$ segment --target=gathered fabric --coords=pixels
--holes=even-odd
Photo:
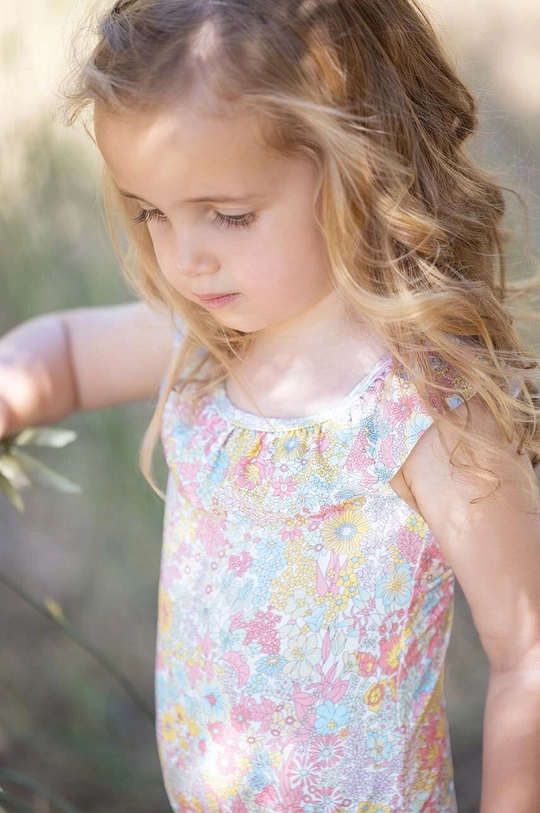
[[[454,575],[425,520],[394,491],[389,482],[433,420],[402,367],[391,377],[392,355],[386,354],[338,406],[308,418],[265,418],[237,409],[222,386],[201,400],[195,420],[190,419],[186,393],[171,392],[163,416],[162,439],[169,471],[160,580],[156,673],[157,739],[166,789],[174,811],[314,813],[455,813],[456,805],[444,691],[444,664],[453,618]],[[464,395],[448,394],[447,401],[454,408],[475,394],[455,370],[434,355],[429,356],[440,381]]]

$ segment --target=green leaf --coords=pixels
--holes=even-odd
[[[24,472],[32,481],[49,488],[65,493],[81,493],[81,487],[74,483],[64,476],[57,473],[44,464],[39,460],[17,449],[13,448],[10,453],[19,463]]]
[[[10,453],[0,455],[0,474],[9,481],[13,488],[18,490],[30,487],[31,482],[25,473],[21,465]]]
[[[0,474],[0,489],[4,494],[8,500],[20,514],[24,512],[24,504],[22,498],[19,493],[4,476]]]
[[[13,445],[20,446],[43,446],[55,448],[62,448],[71,443],[75,440],[77,436],[75,432],[71,430],[52,428],[28,428],[23,430],[16,436],[12,440]]]

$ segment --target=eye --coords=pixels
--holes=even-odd
[[[227,228],[234,227],[250,227],[256,220],[258,216],[254,213],[250,213],[238,216],[228,216],[216,211],[214,222]],[[154,209],[142,209],[138,215],[132,220],[136,223],[147,223],[152,220],[156,220],[163,223],[167,218],[160,210]]]
[[[167,219],[165,215],[156,209],[142,209],[139,214],[134,219],[133,217],[133,222],[138,223],[147,223],[151,220],[157,220],[161,222]]]
[[[227,216],[220,213],[216,212],[215,222],[228,228],[232,226],[243,227],[250,227],[256,220],[258,216],[254,213],[249,213],[245,215],[237,216]]]

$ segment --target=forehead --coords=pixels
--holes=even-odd
[[[178,105],[161,111],[140,113],[117,113],[95,106],[94,127],[97,144],[118,185],[137,194],[154,190],[154,197],[144,194],[145,200],[164,199],[171,184],[181,184],[188,198],[204,192],[203,186],[225,187],[232,195],[235,185],[262,180],[274,183],[284,171],[288,160],[265,144],[260,120],[252,111],[240,112],[230,116],[201,113],[186,105]]]

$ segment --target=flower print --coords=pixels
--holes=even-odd
[[[228,702],[226,697],[217,684],[213,684],[205,683],[200,686],[199,691],[202,712],[210,718],[214,720],[223,720],[226,718],[228,709]]]
[[[231,555],[229,559],[229,569],[233,572],[235,576],[242,576],[248,571],[253,561],[253,558],[250,553],[244,550],[238,555]]]
[[[159,594],[159,624],[161,632],[165,634],[169,631],[172,623],[172,602],[169,593],[164,589],[162,589]]]
[[[371,675],[375,672],[377,664],[377,659],[369,653],[360,651],[355,653],[358,670],[362,676],[367,677]]]
[[[348,566],[348,567],[339,571],[339,576],[336,582],[336,586],[344,589],[347,594],[352,594],[356,592],[358,585],[358,575],[352,567]],[[363,557],[357,557],[363,561],[364,561]]]
[[[382,599],[385,608],[389,607],[394,603],[403,606],[409,602],[412,592],[412,578],[410,565],[404,564],[397,567],[377,581],[375,593],[376,597]]]
[[[241,694],[240,701],[232,707],[231,714],[231,723],[236,730],[245,730],[253,719],[253,701]]]
[[[410,416],[413,410],[415,403],[415,399],[409,395],[400,397],[397,402],[389,403],[388,407],[385,413],[385,417],[388,423],[393,427],[397,424],[402,423],[406,418]]]
[[[281,540],[293,542],[297,538],[303,536],[299,526],[305,524],[305,519],[302,517],[288,517],[280,531]]]
[[[421,515],[415,512],[409,515],[405,522],[406,528],[410,531],[415,533],[419,536],[423,538],[427,532],[428,528],[427,524]]]
[[[359,427],[359,431],[372,443],[376,442],[378,435],[378,429],[372,416],[360,422]]]
[[[281,620],[281,616],[275,614],[268,610],[265,612],[260,609],[249,623],[244,623],[237,625],[246,628],[246,633],[244,639],[244,646],[247,646],[253,642],[259,643],[262,652],[269,654],[278,653],[280,649],[279,637],[276,628],[277,622]]]
[[[353,509],[348,509],[329,520],[323,525],[321,532],[326,546],[338,554],[343,554],[350,555],[359,552],[359,546],[362,539],[370,528],[367,519],[360,511]]]
[[[432,418],[423,413],[415,411],[405,422],[404,427],[404,431],[407,442],[407,447],[412,448],[418,441],[423,434],[432,424]]]
[[[178,737],[178,731],[177,727],[178,723],[178,718],[172,711],[168,711],[161,716],[159,732],[162,738],[168,742],[172,742]]]
[[[278,497],[289,497],[296,489],[296,484],[294,478],[290,476],[286,478],[277,478],[270,483],[273,489],[273,496]]]
[[[314,634],[305,634],[300,632],[299,628],[293,628],[290,633],[287,641],[288,645],[284,655],[287,662],[283,667],[283,673],[290,675],[293,679],[298,678],[306,679],[312,674],[314,665],[319,662],[321,657],[321,652],[318,643],[318,637]]]
[[[366,692],[364,696],[364,700],[371,711],[378,711],[382,703],[385,691],[386,681],[373,684]]]
[[[376,764],[387,760],[391,755],[391,744],[388,738],[388,736],[380,732],[370,732],[366,739],[366,744],[372,758]]]
[[[274,454],[273,459],[279,462],[283,462],[297,460],[303,458],[306,454],[309,447],[309,442],[306,435],[298,433],[292,434],[288,433],[278,440]]]
[[[238,475],[237,480],[239,486],[243,488],[247,488],[251,491],[262,483],[270,473],[268,464],[259,459],[253,459],[249,457],[243,457],[234,468],[234,473]]]
[[[397,546],[405,560],[411,563],[415,563],[417,560],[423,546],[422,537],[415,530],[401,527],[398,534],[397,541]]]
[[[367,801],[360,803],[356,813],[391,813],[391,809],[387,805],[383,805],[379,803]]]
[[[223,730],[223,723],[219,722],[209,722],[207,725],[207,730],[212,739],[218,741],[221,739]]]
[[[272,715],[271,722],[271,731],[274,736],[285,734],[286,736],[302,725],[295,714],[294,705],[289,702],[278,705]]]
[[[278,654],[269,654],[257,663],[257,672],[266,675],[273,676],[280,672],[286,661],[284,657]]]
[[[297,755],[290,768],[290,777],[294,786],[298,783],[301,785],[316,783],[319,777],[320,766],[308,756],[304,755]]]
[[[332,734],[330,735],[326,734],[318,737],[314,740],[310,744],[308,761],[314,763],[318,768],[322,767],[326,768],[333,767],[339,763],[343,757],[344,751],[342,740],[337,736]]]
[[[263,675],[259,674],[255,674],[249,679],[244,688],[247,693],[252,695],[255,694],[259,694],[264,691],[269,681]]]
[[[331,700],[327,700],[315,709],[316,713],[315,728],[321,734],[334,734],[348,723],[350,718],[350,712],[346,705],[342,704],[336,706]]]
[[[288,595],[283,611],[284,615],[288,616],[290,620],[295,620],[304,615],[309,604],[306,599],[306,590],[304,586],[293,589],[293,593]]]
[[[403,641],[400,635],[395,635],[387,640],[381,641],[381,653],[379,663],[383,672],[389,675],[397,672],[400,661],[400,655],[403,650]]]
[[[316,785],[311,789],[314,805],[308,805],[303,809],[312,813],[311,807],[314,813],[344,813],[344,809],[349,809],[351,804],[351,800],[345,797],[340,789],[332,786],[320,786]]]

